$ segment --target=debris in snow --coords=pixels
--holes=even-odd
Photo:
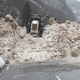
[[[12,17],[13,16],[7,15],[8,16],[4,19],[5,18],[0,18],[0,56],[6,61],[7,59],[9,63],[12,64],[16,62],[29,61],[40,61],[54,59],[58,59],[68,57],[76,57],[80,56],[80,24],[79,24],[76,22],[65,21],[67,22],[65,23],[60,24],[60,25],[55,22],[55,24],[49,25],[46,26],[43,33],[43,37],[39,38],[40,37],[34,37],[29,34],[26,34],[26,27],[23,28],[18,26],[18,24]],[[13,19],[13,21],[11,20]]]
[[[58,22],[54,20],[56,19],[52,17],[50,18],[49,19],[49,24],[57,23]]]

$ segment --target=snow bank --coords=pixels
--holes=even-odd
[[[34,37],[29,34],[26,34],[26,27],[19,27],[17,22],[15,22],[13,18],[9,15],[5,18],[6,19],[2,18],[0,20],[0,56],[4,58],[5,61],[9,61],[11,64],[16,62],[31,61],[40,61],[54,59],[58,59],[68,57],[79,57],[80,55],[80,24],[79,24],[76,22],[70,22],[69,19],[66,23],[60,24],[60,25],[55,22],[54,24],[50,25],[48,25],[44,28],[43,37],[39,38],[40,37]]]

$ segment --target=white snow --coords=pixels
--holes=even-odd
[[[5,63],[5,62],[1,56],[0,58],[0,69],[4,67]]]

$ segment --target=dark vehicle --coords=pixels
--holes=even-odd
[[[42,37],[43,31],[43,22],[41,21],[42,15],[40,14],[32,14],[30,18],[30,21],[28,22],[27,29],[27,33],[30,33],[32,35],[39,35],[37,36]]]

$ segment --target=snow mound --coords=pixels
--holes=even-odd
[[[69,20],[64,23],[60,24],[56,23],[56,22],[51,25],[48,25],[45,27],[44,28],[43,36],[41,38],[37,37],[34,37],[29,34],[26,34],[26,27],[19,27],[17,22],[11,17],[13,16],[8,15],[4,18],[1,18],[0,21],[0,55],[6,62],[6,60],[9,61],[10,64],[12,64],[16,62],[31,61],[40,61],[54,59],[59,59],[69,57],[79,57],[80,55],[80,24],[79,24],[76,22],[70,22]]]

